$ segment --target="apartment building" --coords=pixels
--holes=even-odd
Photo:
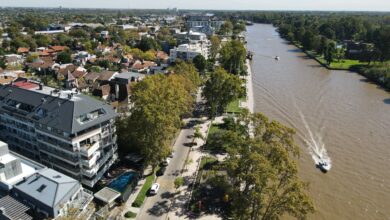
[[[114,162],[117,158],[117,152],[115,120],[116,114],[112,107],[88,96],[72,91],[64,91],[44,86],[31,81],[21,81],[10,85],[0,86],[0,139],[7,143],[12,150],[56,170],[77,180],[89,187],[93,187]]]
[[[190,29],[196,27],[202,27],[207,26],[211,27],[216,31],[218,31],[224,22],[224,21],[214,15],[215,14],[208,13],[204,14],[192,14],[186,15],[186,25],[187,29]]]
[[[197,55],[201,55],[207,59],[208,59],[209,53],[209,46],[208,44],[200,43],[191,43],[187,44],[183,44],[170,50],[170,61],[174,63],[176,59],[179,59],[187,61],[191,60],[197,56]]]

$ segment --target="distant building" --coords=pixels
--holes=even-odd
[[[170,61],[175,63],[176,59],[181,59],[187,61],[191,60],[194,58],[198,55],[202,55],[206,59],[208,59],[209,53],[209,48],[208,44],[197,43],[193,44],[183,44],[170,50]]]
[[[61,91],[29,81],[19,81],[10,85],[0,86],[0,139],[8,143],[11,149],[27,157],[65,174],[81,182],[87,186],[93,187],[114,162],[118,159],[117,152],[115,120],[116,114],[112,107],[88,96],[71,91]]]
[[[182,32],[178,34],[176,34],[177,39],[178,43],[178,44],[189,43],[206,43],[208,44],[209,42],[207,38],[207,35],[203,33],[197,32],[189,31],[187,32]]]
[[[215,29],[215,31],[218,31],[224,22],[224,21],[220,19],[213,14],[189,14],[191,15],[186,15],[185,20],[186,18],[186,26],[188,30],[194,27],[205,26],[209,26]]]

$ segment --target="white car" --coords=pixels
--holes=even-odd
[[[151,188],[150,190],[150,194],[152,195],[156,195],[160,187],[160,184],[158,183],[154,183]]]

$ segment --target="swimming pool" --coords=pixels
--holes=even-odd
[[[135,182],[137,179],[137,175],[139,175],[135,172],[132,171],[121,174],[120,176],[119,176],[108,185],[108,187],[113,189],[121,193],[122,193],[125,191],[129,184],[132,184],[134,180]]]

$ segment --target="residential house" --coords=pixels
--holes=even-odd
[[[29,207],[30,207],[36,219],[56,218],[62,216],[66,216],[70,208],[82,209],[86,209],[88,204],[93,200],[93,195],[83,189],[81,185],[77,180],[49,168],[45,168],[26,178],[15,185],[12,190],[12,194],[17,200],[21,201]]]
[[[0,86],[0,139],[7,142],[11,149],[29,158],[65,174],[79,181],[89,187],[93,187],[116,160],[117,156],[116,132],[115,123],[116,114],[111,106],[90,97],[74,91],[62,91],[42,85],[32,81],[18,81],[12,85]]]
[[[169,55],[163,51],[157,51],[156,54],[156,62],[160,64],[167,64],[169,61]]]
[[[21,47],[20,46],[17,50],[17,54],[24,55],[24,56],[28,54],[30,50],[29,48]]]
[[[141,80],[146,76],[137,72],[124,72],[122,73],[117,73],[112,77],[114,78],[110,81],[111,89],[115,96],[116,100],[120,101],[120,102],[125,100],[129,97],[131,90],[131,83],[140,81]]]
[[[146,73],[146,74],[150,72],[150,68],[158,65],[154,62],[152,61],[148,61],[138,60],[136,61],[135,61],[133,65],[130,67],[130,71],[135,72],[142,73]]]

